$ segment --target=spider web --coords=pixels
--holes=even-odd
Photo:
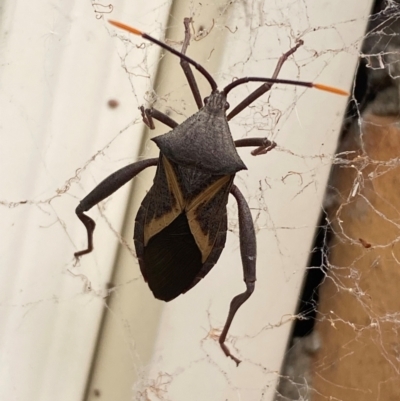
[[[320,261],[309,270],[290,349],[287,354],[277,399],[310,399],[314,400],[333,399],[366,399],[371,400],[397,398],[399,390],[399,361],[397,349],[398,309],[395,280],[398,261],[398,204],[395,186],[398,166],[398,147],[397,130],[399,106],[397,76],[399,23],[399,3],[379,1],[375,4],[362,48],[360,62],[354,88],[354,97],[349,105],[340,143],[335,157],[324,205],[319,234],[315,241],[314,257],[311,262]]]
[[[398,256],[397,124],[398,104],[398,3],[389,0],[376,6],[366,35],[351,33],[366,20],[359,8],[336,14],[337,5],[324,7],[304,1],[254,1],[211,4],[189,3],[181,10],[166,3],[148,5],[140,15],[123,19],[179,49],[183,38],[183,17],[192,17],[192,40],[187,53],[207,68],[221,87],[242,76],[271,76],[279,56],[301,40],[305,42],[285,64],[279,76],[349,87],[344,73],[332,83],[331,72],[352,68],[353,56],[359,54],[365,77],[361,85],[353,85],[352,101],[338,150],[336,146],[336,131],[344,99],[302,88],[277,86],[233,119],[230,125],[234,138],[267,136],[279,145],[269,154],[252,158],[247,148],[238,151],[248,167],[235,181],[250,204],[255,224],[259,251],[257,291],[239,311],[228,337],[228,347],[243,360],[239,368],[222,354],[217,342],[232,297],[243,290],[236,204],[228,202],[228,243],[223,255],[209,276],[191,291],[167,306],[153,299],[139,272],[131,236],[137,207],[149,187],[154,169],[136,178],[132,195],[128,186],[87,213],[96,220],[95,251],[77,263],[71,255],[85,245],[85,231],[72,213],[79,201],[106,176],[129,163],[154,155],[156,150],[149,138],[169,131],[158,122],[154,132],[143,134],[143,123],[137,106],[154,106],[180,122],[197,110],[176,58],[162,53],[152,44],[109,27],[105,18],[120,19],[122,4],[90,3],[79,12],[60,2],[51,3],[52,12],[41,19],[32,13],[32,31],[38,22],[42,32],[28,41],[26,53],[12,53],[10,35],[3,69],[16,70],[37,55],[33,53],[34,39],[40,42],[45,61],[36,68],[42,79],[30,83],[41,95],[41,102],[24,103],[23,95],[30,91],[22,85],[18,93],[3,80],[2,106],[12,118],[1,128],[10,141],[2,150],[3,171],[1,205],[4,231],[0,257],[6,273],[2,282],[1,387],[9,399],[55,399],[75,400],[85,391],[85,399],[184,400],[252,400],[395,399],[399,387],[398,324],[399,305],[395,291]],[[295,246],[303,240],[310,243],[316,226],[322,227],[322,239],[313,250],[321,256],[306,273],[318,272],[320,280],[310,288],[311,298],[303,297],[297,316],[294,311],[310,249]],[[233,90],[228,99],[232,108],[258,85],[248,85]],[[294,329],[282,368],[281,362],[291,325],[295,321],[313,323],[304,329]],[[72,84],[59,78],[71,68],[76,76]],[[75,59],[70,53],[79,39],[84,49]],[[47,115],[40,107],[39,103],[54,104],[55,111]],[[203,97],[209,93],[208,84],[197,75]],[[334,164],[326,197],[322,200],[330,165]],[[318,114],[328,107],[338,111],[321,119]],[[99,41],[107,50],[105,54],[93,51]],[[127,202],[132,206],[125,217],[122,212]],[[67,62],[55,65],[54,54]],[[156,73],[159,64],[170,74]],[[36,186],[31,169],[41,181]],[[103,70],[116,77],[110,81]],[[356,91],[365,86],[363,97]],[[14,12],[27,12],[16,6]]]

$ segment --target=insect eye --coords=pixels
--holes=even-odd
[[[230,108],[230,104],[227,102],[225,102],[225,110],[226,110]]]
[[[204,104],[207,104],[209,99],[209,96],[205,97],[203,101],[204,101]]]

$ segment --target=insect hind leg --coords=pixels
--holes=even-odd
[[[237,311],[247,300],[252,294],[255,288],[256,274],[256,241],[255,232],[250,209],[243,195],[237,187],[233,185],[230,192],[235,198],[238,204],[239,218],[240,248],[244,275],[244,279],[246,286],[246,291],[234,297],[231,302],[228,316],[219,340],[220,345],[225,355],[229,357],[235,361],[238,366],[241,361],[233,355],[232,355],[225,343],[228,332]]]

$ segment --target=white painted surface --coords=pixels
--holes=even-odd
[[[73,212],[79,200],[107,175],[137,158],[142,125],[136,110],[148,87],[148,79],[135,80],[134,91],[117,55],[119,50],[127,51],[120,41],[112,36],[104,20],[98,20],[90,2],[34,1],[4,1],[1,24],[0,103],[1,115],[0,186],[1,190],[0,301],[0,400],[78,401],[83,396],[104,304],[105,286],[110,277],[118,242],[116,237],[95,209],[92,214],[97,222],[100,235],[96,237],[96,253],[84,259],[78,266],[74,266],[73,253],[85,245],[85,231]],[[128,191],[123,189],[113,200],[111,211],[105,206],[107,219],[118,232],[121,227]],[[155,3],[130,2],[132,7],[140,8],[139,17],[153,26],[157,18],[163,26],[168,9],[165,5],[154,12]],[[107,107],[107,100],[116,98],[121,105],[114,110]]]
[[[85,245],[85,230],[73,213],[78,201],[108,174],[138,158],[143,125],[136,107],[144,103],[155,76],[159,51],[153,46],[137,48],[144,40],[117,32],[95,17],[97,7],[88,2],[38,1],[34,2],[10,1],[4,3],[1,24],[2,61],[0,67],[1,136],[0,161],[1,214],[0,279],[0,400],[80,400],[84,391],[115,257],[129,188],[120,191],[102,205],[103,217],[95,207],[90,213],[96,220],[95,251],[75,266],[72,254]],[[233,120],[231,127],[234,138],[267,135],[281,146],[267,155],[253,158],[245,148],[239,151],[250,170],[239,174],[236,182],[249,201],[254,214],[259,252],[257,290],[239,311],[230,332],[229,345],[243,361],[239,368],[224,356],[210,330],[222,328],[231,297],[243,290],[235,204],[230,201],[228,244],[218,264],[202,283],[184,296],[165,306],[151,297],[126,246],[121,247],[129,260],[118,259],[119,270],[114,277],[114,295],[91,389],[100,389],[103,399],[198,400],[269,400],[273,393],[298,294],[345,103],[345,99],[314,90],[279,87]],[[115,1],[112,16],[162,38],[167,18],[173,30],[167,36],[182,39],[181,18],[195,12],[195,25],[203,21],[206,29],[214,22],[213,35],[191,45],[187,53],[206,65],[222,87],[238,76],[270,76],[278,57],[300,38],[306,43],[283,68],[281,77],[316,81],[349,89],[369,6],[353,0],[338,8],[335,2],[277,2],[236,3],[212,10],[212,4],[184,3],[182,10],[169,9],[169,3]],[[156,106],[164,110],[167,104],[184,113],[173,117],[181,121],[194,110],[189,90],[168,70],[155,89],[161,98]],[[135,207],[151,181],[151,171],[136,180]],[[250,86],[232,91],[229,101],[232,107],[249,91]],[[153,150],[147,139],[140,155],[148,157]],[[132,248],[132,217],[125,238]],[[108,99],[117,99],[119,108],[107,108]],[[178,61],[170,58],[175,72],[180,75]],[[189,96],[184,101],[177,87]],[[119,377],[127,389],[121,390]],[[119,373],[113,377],[106,369]],[[138,295],[136,300],[124,297]]]

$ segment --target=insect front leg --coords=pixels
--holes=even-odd
[[[227,119],[229,121],[252,103],[261,96],[265,93],[270,90],[273,84],[271,83],[264,83],[262,85],[249,95],[241,102],[228,114]],[[282,55],[279,59],[276,67],[274,72],[272,76],[273,79],[276,79],[284,63],[288,58],[291,55],[302,45],[305,43],[301,40],[299,40],[296,45],[287,52]]]
[[[175,121],[165,114],[153,108],[145,109],[142,105],[140,108],[142,115],[143,121],[151,130],[155,129],[153,118],[163,123],[173,129],[179,125]],[[185,75],[194,97],[198,109],[201,109],[203,106],[202,98],[195,78],[189,63],[185,59],[180,59],[180,64]],[[191,34],[190,36],[190,28],[191,18],[184,18],[185,36],[181,51],[184,55],[190,43]]]
[[[108,197],[146,168],[152,166],[156,166],[158,162],[158,158],[153,158],[134,163],[122,168],[111,175],[104,180],[85,197],[79,204],[75,211],[78,217],[85,226],[87,233],[87,241],[88,245],[86,249],[80,251],[75,253],[74,256],[78,258],[83,255],[89,253],[93,250],[93,234],[95,227],[95,222],[88,216],[84,213],[100,202]]]
[[[232,358],[238,366],[241,361],[230,353],[229,349],[225,344],[226,337],[235,315],[240,306],[250,297],[254,290],[256,278],[256,239],[253,221],[249,207],[244,197],[238,188],[234,184],[230,191],[235,198],[238,204],[239,224],[240,248],[244,275],[244,279],[246,286],[246,291],[234,297],[231,302],[228,316],[219,340],[220,345],[226,356]]]
[[[258,147],[251,152],[254,156],[265,154],[269,151],[276,147],[276,143],[265,138],[248,138],[235,141],[236,147],[252,146],[256,146]],[[249,95],[241,102],[228,114],[227,119],[229,121],[265,93],[270,90],[273,84],[271,83],[265,83],[262,85]],[[284,63],[304,42],[301,39],[296,45],[287,52],[280,57],[274,72],[272,76],[273,80],[277,78],[282,67]]]
[[[265,154],[276,147],[278,145],[273,141],[271,141],[266,138],[245,138],[238,140],[234,141],[236,147],[237,147],[257,146],[257,148],[252,151],[251,154],[255,156]]]
[[[203,104],[201,96],[196,80],[192,71],[189,63],[185,60],[181,58],[180,60],[180,64],[187,79],[189,85],[193,94],[197,106],[199,110],[203,107]],[[190,24],[192,20],[191,18],[184,18],[185,36],[181,52],[185,55],[190,42],[191,35],[190,34]]]

